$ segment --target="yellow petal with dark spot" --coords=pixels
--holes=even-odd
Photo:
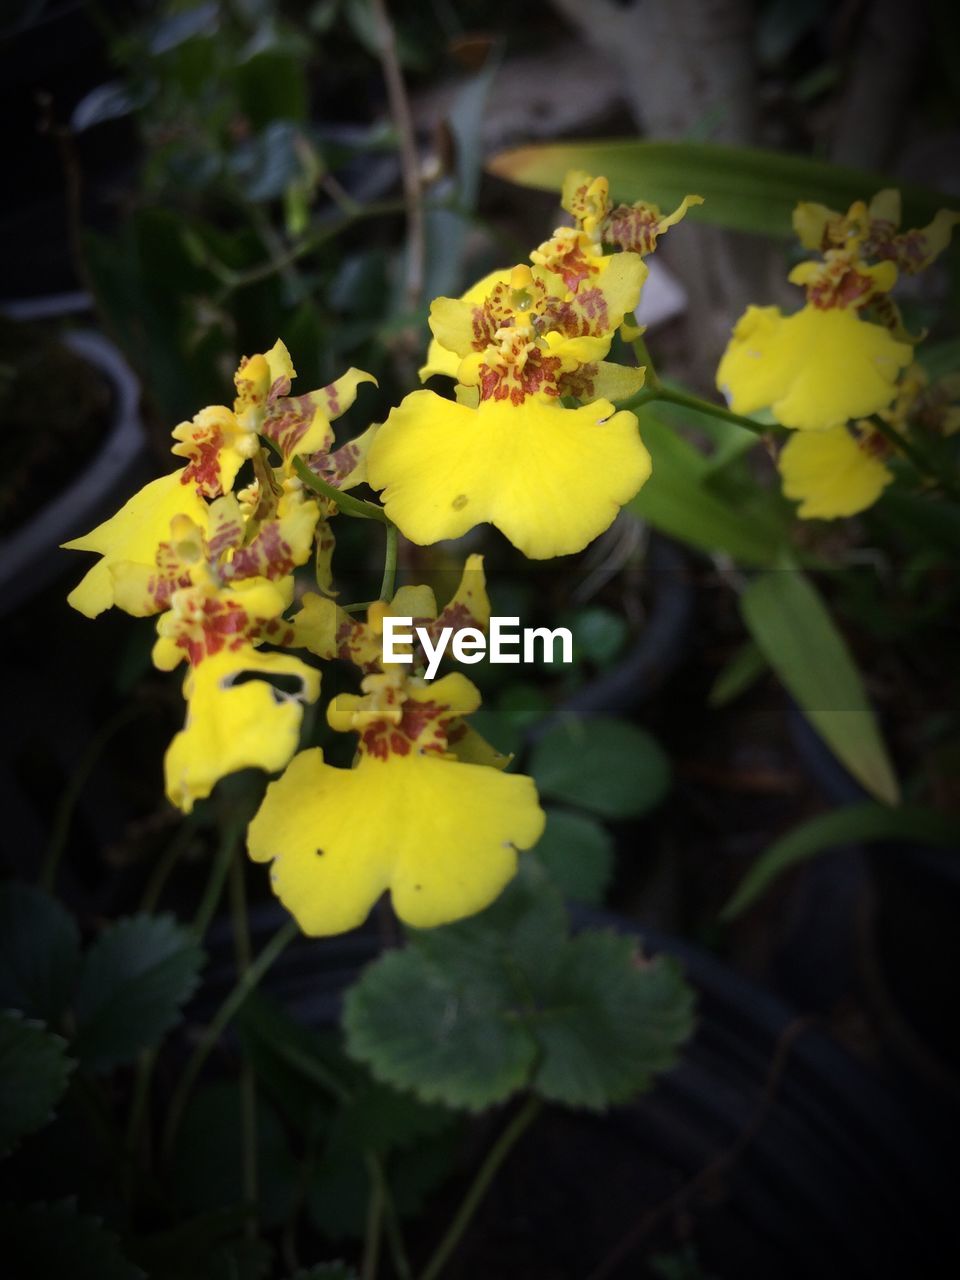
[[[634,496],[651,472],[650,456],[640,440],[635,416],[603,400],[571,410],[530,396],[518,407],[508,401],[486,400],[476,410],[447,400],[426,389],[409,394],[380,428],[368,458],[368,477],[373,488],[382,489],[386,512],[406,537],[421,545],[460,536],[482,521],[496,525],[528,558],[541,559],[580,551],[611,524],[622,505]]]
[[[387,761],[363,756],[355,769],[337,769],[325,763],[320,748],[298,754],[280,779],[268,786],[265,800],[249,828],[248,845],[252,859],[272,862],[272,888],[308,935],[338,934],[361,924],[380,895],[389,888],[398,917],[416,927],[432,927],[477,913],[494,900],[517,871],[517,850],[532,847],[542,834],[544,818],[532,780],[484,766],[419,755],[390,756]]]

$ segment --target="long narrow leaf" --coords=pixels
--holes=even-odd
[[[740,597],[741,613],[754,640],[806,716],[850,773],[877,799],[888,804],[898,803],[899,787],[875,717],[856,666],[820,595],[798,568],[784,568],[760,574]]]
[[[654,460],[651,477],[630,504],[630,508],[657,529],[706,552],[726,552],[743,565],[768,566],[774,563],[784,543],[784,529],[773,521],[726,500],[706,487],[711,473],[710,461],[679,435],[676,429],[663,423],[646,410],[641,413],[641,435]]]
[[[926,844],[960,850],[960,823],[932,810],[917,808],[892,808],[866,801],[818,815],[774,842],[758,859],[721,912],[720,919],[731,920],[753,903],[779,874],[788,868],[835,847],[856,843],[884,841],[901,841]]]
[[[874,173],[842,167],[806,157],[759,149],[686,142],[655,142],[628,140],[588,141],[527,146],[501,152],[488,162],[490,172],[525,186],[559,191],[568,169],[583,169],[608,177],[614,199],[624,201],[645,200],[669,209],[675,207],[688,192],[703,195],[704,205],[691,209],[688,216],[731,229],[791,238],[793,206],[801,200],[821,202],[843,211],[856,199],[866,199],[891,184],[890,179]],[[956,205],[956,200],[928,189],[897,183],[903,195],[905,226],[924,225],[940,207]]]

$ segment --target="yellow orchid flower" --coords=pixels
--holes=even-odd
[[[857,436],[842,424],[824,431],[798,432],[789,439],[781,452],[777,463],[782,479],[784,496],[800,503],[797,514],[804,519],[831,519],[853,515],[871,507],[894,477],[875,450],[875,445],[885,446],[884,439],[867,428]]]
[[[282,769],[297,750],[304,703],[315,702],[319,694],[320,674],[292,655],[260,652],[247,643],[238,649],[224,649],[190,667],[183,684],[187,707],[185,727],[172,740],[165,756],[166,793],[172,804],[188,814],[197,800],[208,796],[219,779],[243,768],[257,767],[272,773]],[[293,676],[301,682],[297,694],[284,693],[261,679],[237,680],[252,673],[265,677]]]
[[[855,202],[844,215],[819,204],[802,201],[796,208],[793,219],[794,229],[804,247],[822,252],[837,249],[853,248],[864,261],[889,261],[906,274],[915,274],[927,268],[948,247],[954,226],[960,223],[960,212],[944,209],[938,211],[927,227],[900,232],[901,214],[901,195],[897,189],[886,189],[877,193],[868,205],[861,201]]]
[[[248,533],[248,522],[235,495],[226,495],[202,510],[202,524],[182,514],[171,519],[166,538],[156,543],[153,565],[130,561],[117,561],[110,565],[117,605],[134,616],[150,616],[170,607],[175,592],[192,587],[215,594],[220,588],[244,579],[284,579],[309,558],[319,514],[318,503],[294,489],[281,495],[274,516],[257,524],[251,537]]]
[[[117,599],[112,567],[122,562],[135,562],[147,567],[153,564],[158,544],[168,537],[172,520],[180,516],[197,524],[205,523],[206,508],[194,484],[187,479],[185,468],[151,481],[136,494],[113,516],[85,535],[63,544],[64,549],[97,552],[101,557],[67,598],[69,604],[91,619],[113,605],[125,608]]]
[[[424,389],[410,394],[391,413],[375,439],[367,465],[371,485],[381,491],[386,513],[409,539],[422,545],[460,536],[480,522],[492,522],[529,558],[540,559],[578,552],[610,525],[623,504],[633,497],[651,473],[651,461],[638,435],[636,416],[603,399],[569,410],[536,394],[519,401],[483,398],[476,408],[446,400]]]
[[[775,308],[750,306],[737,324],[718,368],[717,383],[735,412],[747,414],[769,406],[781,424],[791,428],[823,430],[885,410],[896,396],[899,372],[911,363],[913,338],[906,333],[895,302],[888,296],[901,270],[910,274],[926,268],[946,246],[960,215],[943,209],[925,229],[899,233],[900,197],[896,190],[878,192],[869,206],[857,201],[844,216],[816,203],[799,203],[794,213],[794,226],[803,246],[821,251],[822,259],[799,264],[788,278],[806,289],[806,306],[786,318]],[[871,311],[881,323],[874,323],[862,313]]]
[[[837,308],[826,310],[809,307],[786,317],[775,307],[750,306],[738,322],[717,370],[717,384],[734,412],[747,415],[768,406],[782,426],[818,431],[874,413],[888,405],[895,395],[898,373],[912,361],[912,346],[897,341],[883,328],[863,320],[854,308]]]
[[[281,778],[269,785],[264,802],[247,831],[251,858],[270,863],[273,889],[307,935],[337,934],[360,925],[383,892],[389,889],[397,916],[416,927],[431,927],[475,914],[495,899],[517,870],[517,851],[532,847],[543,833],[544,817],[532,779],[457,760],[449,751],[448,726],[479,706],[479,693],[465,677],[456,673],[429,684],[393,671],[364,678],[361,696],[341,695],[332,702],[327,717],[335,730],[360,734],[359,756],[353,769],[332,768],[318,748],[302,752],[294,758]]]
[[[609,526],[620,507],[634,495],[650,474],[650,458],[638,436],[635,415],[616,411],[607,396],[627,397],[643,385],[643,369],[622,369],[602,360],[616,329],[639,294],[644,268],[637,255],[619,254],[599,283],[568,297],[554,292],[550,273],[524,266],[514,268],[508,280],[496,282],[481,304],[438,298],[431,310],[431,327],[443,347],[460,355],[458,401],[451,402],[426,389],[408,395],[377,432],[367,457],[367,479],[382,495],[387,514],[410,540],[422,544],[457,537],[484,520],[493,523],[529,558],[544,558],[576,552]],[[567,396],[594,401],[576,408],[562,408],[560,399]]]
[[[490,609],[481,554],[473,554],[466,559],[459,585],[450,601],[438,612],[435,595],[429,586],[402,586],[390,602],[377,601],[368,606],[366,622],[353,616],[330,600],[312,593],[305,594],[299,612],[291,619],[293,647],[305,648],[322,659],[338,658],[350,662],[369,675],[384,670],[383,649],[384,618],[389,617],[411,617],[413,628],[423,627],[433,640],[447,626],[455,631],[469,627],[485,632],[489,624]]]
[[[208,499],[230,491],[241,466],[259,450],[259,434],[272,440],[281,454],[285,467],[296,454],[327,456],[333,443],[332,422],[354,403],[359,385],[365,382],[376,383],[375,377],[354,367],[323,389],[301,395],[290,395],[295,372],[287,347],[279,339],[270,351],[242,359],[235,375],[236,397],[232,411],[224,406],[210,406],[174,429],[173,454],[189,459],[186,474]]]

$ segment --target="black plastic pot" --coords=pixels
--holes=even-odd
[[[892,1276],[956,1274],[960,1243],[939,1170],[939,1152],[898,1099],[824,1033],[690,944],[644,930],[643,945],[678,957],[698,995],[698,1028],[677,1069],[663,1076],[649,1096],[602,1116],[548,1109],[505,1164],[455,1258],[444,1273],[448,1280],[589,1280],[625,1280],[665,1273],[647,1269],[651,1257],[692,1246],[704,1276],[733,1280],[856,1280]],[[299,940],[267,978],[271,993],[308,1026],[329,1026],[337,1015],[341,991],[380,948],[371,929],[328,941]],[[215,952],[203,998],[211,1007],[233,980],[227,925],[211,938]],[[257,946],[283,921],[282,911],[270,905],[253,913]],[[578,911],[577,923],[635,933],[635,925],[605,913]],[[448,1207],[442,1195],[435,1211],[441,1229]]]
[[[71,567],[71,557],[58,552],[59,544],[88,531],[105,516],[112,513],[130,494],[137,476],[145,473],[146,437],[139,413],[139,383],[113,343],[95,330],[77,329],[65,333],[60,341],[71,351],[85,359],[110,385],[112,406],[110,430],[94,456],[79,470],[74,480],[59,492],[49,496],[33,517],[11,535],[0,540],[0,616],[14,612],[30,597]]]

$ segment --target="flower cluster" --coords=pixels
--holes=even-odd
[[[430,390],[414,391],[393,409],[371,444],[367,467],[369,482],[382,493],[385,510],[404,535],[420,545],[460,536],[482,521],[496,525],[527,557],[539,559],[578,552],[609,526],[624,503],[634,496],[651,473],[650,457],[639,437],[636,415],[613,406],[635,394],[643,386],[644,370],[606,361],[614,336],[633,316],[647,271],[642,257],[654,249],[658,235],[674,224],[699,197],[689,196],[675,213],[663,218],[653,205],[612,206],[606,180],[575,171],[564,184],[563,205],[575,220],[530,254],[530,262],[487,276],[459,299],[438,298],[431,307],[430,324],[434,337],[421,378],[438,374],[455,379],[454,400]]]
[[[956,429],[958,410],[950,406],[960,390],[953,379],[930,386],[914,359],[915,338],[907,332],[891,294],[900,274],[916,274],[928,267],[947,246],[960,214],[941,209],[926,228],[900,231],[900,195],[885,189],[868,204],[856,202],[845,215],[811,202],[797,205],[793,225],[803,247],[820,255],[793,268],[788,279],[805,290],[805,306],[785,317],[778,308],[750,306],[738,322],[718,368],[717,383],[734,411],[745,415],[769,407],[778,423],[796,431],[781,451],[778,463],[786,496],[800,502],[799,515],[804,518],[849,516],[870,507],[893,477],[885,461],[894,448],[889,439],[918,429],[946,434]]]
[[[386,889],[400,917],[417,926],[435,925],[479,911],[493,899],[517,870],[517,852],[537,843],[545,820],[532,779],[503,772],[508,764],[467,723],[481,696],[460,672],[429,681],[419,647],[387,662],[382,639],[387,616],[412,618],[419,646],[465,629],[485,631],[491,618],[481,557],[470,556],[454,597],[439,611],[431,588],[405,585],[391,597],[393,570],[385,574],[384,599],[350,610],[334,600],[331,519],[341,511],[374,517],[422,544],[457,536],[483,521],[494,523],[528,556],[542,558],[579,551],[604,530],[651,473],[634,414],[613,407],[643,386],[644,370],[606,360],[618,329],[629,330],[647,269],[642,259],[698,196],[664,218],[653,205],[612,206],[605,180],[574,173],[564,190],[564,206],[574,219],[531,254],[530,262],[489,276],[461,299],[439,298],[431,309],[432,342],[423,378],[439,373],[455,379],[454,399],[421,389],[351,442],[336,449],[332,424],[372,376],[354,368],[318,392],[293,394],[294,369],[284,343],[240,362],[233,406],[209,406],[172,431],[181,469],[148,484],[110,520],[67,546],[100,556],[68,600],[90,618],[113,605],[137,617],[157,617],[153,662],[163,671],[185,666],[186,721],[165,753],[166,790],[171,802],[187,813],[227,773],[253,766],[277,775],[249,829],[250,857],[270,863],[273,888],[308,934],[331,934],[358,925]],[[338,693],[327,706],[331,729],[356,736],[356,755],[349,769],[329,764],[318,747],[299,751],[304,707],[320,697],[320,673],[298,653],[351,664],[359,674],[359,693]],[[296,600],[295,570],[313,561],[317,589]],[[346,491],[364,482],[383,493],[383,508],[348,497]]]

